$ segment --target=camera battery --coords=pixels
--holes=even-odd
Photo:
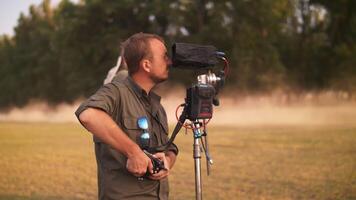
[[[213,99],[215,95],[215,91],[214,87],[208,84],[197,84],[192,86],[192,87],[187,89],[187,97],[186,101],[187,105],[187,118],[193,121],[197,119],[208,119],[212,118],[213,108]]]

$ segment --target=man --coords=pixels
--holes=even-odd
[[[137,124],[137,119],[141,117],[146,117],[149,122],[148,131],[150,135],[150,147],[160,146],[168,141],[168,131],[167,118],[164,109],[160,103],[160,97],[150,90],[155,86],[168,78],[168,68],[171,63],[171,61],[167,55],[167,50],[162,39],[158,35],[139,33],[130,37],[124,45],[124,60],[127,64],[129,76],[123,80],[119,77],[115,77],[113,81],[105,85],[79,107],[76,114],[83,126],[94,135],[95,147],[98,169],[99,200],[138,199],[168,199],[168,180],[169,170],[173,167],[178,151],[176,145],[171,145],[166,152],[156,153],[155,156],[163,162],[166,169],[154,174],[151,160],[146,155],[140,148],[139,139],[142,132]],[[148,170],[149,176],[145,175]]]

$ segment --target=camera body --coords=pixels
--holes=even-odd
[[[187,107],[186,118],[192,121],[200,119],[211,119],[213,112],[213,105],[218,106],[219,102],[217,98],[217,94],[224,84],[225,80],[225,71],[219,71],[217,75],[213,73],[213,69],[218,62],[218,58],[224,58],[225,54],[221,52],[218,52],[214,46],[208,46],[184,43],[175,43],[172,47],[172,57],[173,67],[184,69],[204,71],[206,72],[197,77],[197,84],[194,84],[186,90],[186,97],[185,102]]]

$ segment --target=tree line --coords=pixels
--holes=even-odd
[[[80,97],[89,95],[100,86],[108,70],[116,64],[120,43],[135,32],[147,32],[159,34],[167,41],[167,47],[176,42],[185,42],[212,45],[225,52],[230,61],[231,68],[227,86],[241,93],[269,92],[276,89],[302,91],[336,90],[351,93],[356,90],[356,1],[350,0],[329,1],[325,0],[223,0],[219,1],[199,0],[195,1],[185,0],[119,0],[81,0],[78,4],[67,0],[63,0],[55,7],[51,7],[51,0],[45,0],[39,5],[29,6],[29,14],[20,14],[13,36],[4,35],[0,36],[0,107],[22,106],[32,99],[46,100],[50,103],[72,102]],[[189,83],[190,74],[173,69],[172,82]]]

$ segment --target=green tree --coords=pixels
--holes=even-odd
[[[355,57],[356,49],[356,2],[352,0],[343,0],[335,2],[334,1],[318,0],[313,0],[311,3],[322,6],[328,11],[328,15],[326,15],[327,25],[326,33],[328,37],[328,42],[327,51],[330,52],[328,56],[323,58],[328,63],[325,63],[331,70],[332,75],[330,79],[330,84],[332,88],[349,92],[350,94],[356,90],[356,61]]]
[[[0,38],[0,75],[1,73],[2,77],[0,80],[0,108],[2,108],[15,105],[15,104],[17,100],[18,96],[16,96],[16,91],[20,86],[17,81],[17,74],[16,70],[13,66],[14,61],[15,57],[14,50],[14,43],[12,39],[5,35]]]

